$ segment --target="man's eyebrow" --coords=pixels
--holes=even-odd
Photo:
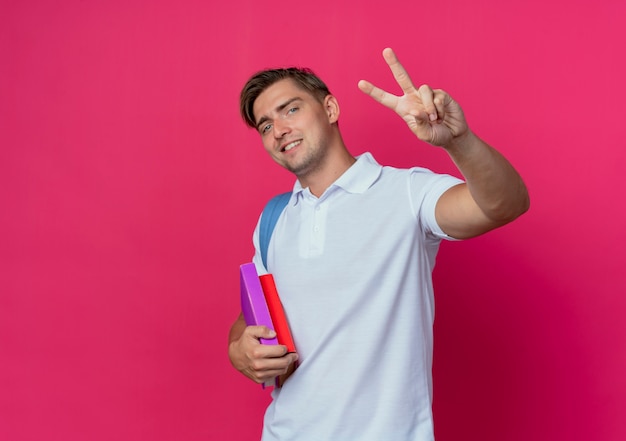
[[[294,102],[303,99],[300,97],[294,97],[276,107],[274,110],[278,113],[285,109],[288,106]],[[257,131],[261,125],[270,119],[268,116],[262,116],[259,120],[256,125]]]

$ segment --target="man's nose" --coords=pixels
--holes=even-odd
[[[277,139],[281,138],[288,133],[289,133],[290,129],[290,128],[286,121],[280,120],[282,119],[278,119],[274,121],[273,130],[274,135]]]

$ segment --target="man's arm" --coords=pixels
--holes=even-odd
[[[468,130],[463,136],[454,139],[449,145],[444,147],[465,178],[466,183],[451,188],[442,195],[437,203],[435,212],[437,221],[444,232],[453,238],[464,239],[477,236],[514,220],[529,209],[529,196],[524,182],[510,163],[498,152]]]
[[[265,338],[270,339],[276,336],[275,332],[264,326],[247,326],[241,313],[233,324],[229,334],[229,357],[233,366],[247,377],[258,383],[263,383],[276,377],[281,376],[281,385],[294,369],[294,363],[297,359],[297,353],[287,353],[287,348],[282,345],[262,345],[258,339]]]
[[[466,183],[451,188],[441,196],[436,207],[436,220],[446,234],[461,239],[473,237],[510,222],[525,212],[529,206],[529,199],[526,187],[518,173],[504,157],[473,134],[468,127],[461,107],[444,90],[434,90],[425,84],[416,89],[409,76],[391,49],[387,48],[382,53],[404,95],[399,97],[389,93],[363,80],[359,82],[359,88],[378,102],[393,110],[403,118],[413,133],[421,140],[445,149],[464,176]]]

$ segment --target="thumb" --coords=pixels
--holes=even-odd
[[[249,326],[247,330],[248,330],[249,335],[257,339],[262,338],[267,339],[271,339],[276,337],[276,332],[273,330],[265,326]]]

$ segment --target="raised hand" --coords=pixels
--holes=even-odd
[[[401,116],[415,135],[421,140],[436,146],[448,147],[454,139],[466,133],[468,129],[462,109],[445,91],[438,89],[434,90],[427,85],[423,85],[416,89],[408,74],[399,61],[392,49],[386,48],[383,52],[383,56],[391,70],[393,75],[405,95],[397,96],[383,90],[364,80],[359,81],[358,88],[378,102],[391,109]]]

